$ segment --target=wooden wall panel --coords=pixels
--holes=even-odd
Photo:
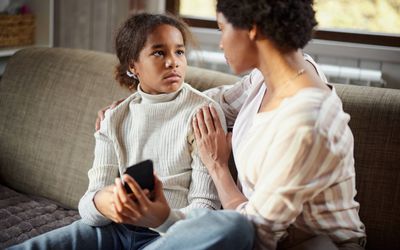
[[[87,49],[108,52],[114,52],[113,44],[114,36],[116,30],[122,22],[129,14],[130,0],[57,0],[55,3],[55,47],[61,47]]]

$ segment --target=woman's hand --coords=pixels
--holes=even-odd
[[[115,222],[120,223],[131,224],[144,227],[152,227],[154,228],[160,226],[167,218],[170,212],[170,208],[166,200],[164,195],[161,181],[155,176],[155,182],[154,199],[150,200],[146,192],[142,190],[135,180],[130,176],[125,174],[123,177],[124,181],[129,185],[133,193],[128,195],[125,190],[120,179],[118,177],[115,182],[115,186],[113,194],[113,202],[115,213]]]
[[[97,132],[100,128],[101,121],[104,119],[104,115],[105,113],[108,109],[112,109],[119,105],[121,102],[125,100],[125,98],[117,101],[115,101],[110,105],[105,107],[98,111],[96,120],[95,125],[95,129]]]
[[[193,127],[196,141],[200,156],[202,161],[205,165],[213,178],[215,184],[224,209],[236,209],[237,206],[247,200],[237,187],[229,171],[228,162],[231,150],[231,134],[229,133],[226,135],[221,125],[218,114],[214,107],[205,106],[197,113],[193,120]]]
[[[215,108],[211,106],[205,106],[200,109],[195,116],[192,123],[194,131],[196,141],[200,157],[202,161],[207,167],[211,174],[218,168],[223,167],[227,167],[230,154],[231,150],[231,135],[229,132],[226,136],[224,129],[223,129],[217,112]]]

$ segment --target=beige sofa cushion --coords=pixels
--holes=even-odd
[[[41,49],[37,48],[20,51],[10,60],[0,84],[0,164],[1,168],[0,173],[1,182],[8,186],[24,193],[40,195],[56,201],[68,207],[76,207],[79,199],[86,190],[88,181],[87,172],[90,167],[93,158],[94,140],[94,126],[97,110],[114,100],[128,94],[113,79],[113,69],[116,62],[113,56],[108,54],[76,50],[52,49]]]
[[[400,90],[343,85],[336,85],[337,91],[343,102],[345,111],[351,115],[350,126],[355,138],[354,149],[357,194],[356,198],[360,203],[360,217],[366,226],[367,236],[367,249],[399,249],[400,245],[399,235],[400,231],[400,181]]]

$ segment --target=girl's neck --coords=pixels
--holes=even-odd
[[[184,83],[182,83],[178,90],[175,91],[170,93],[156,94],[151,94],[144,92],[141,88],[140,84],[138,85],[137,90],[142,99],[142,103],[150,103],[154,104],[155,103],[159,103],[168,102],[173,100],[176,98],[183,87]]]

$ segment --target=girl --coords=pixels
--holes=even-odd
[[[184,79],[187,65],[185,51],[189,36],[186,25],[174,17],[162,15],[139,14],[131,17],[122,25],[116,37],[116,53],[120,63],[116,68],[116,78],[121,85],[137,91],[115,108],[107,113],[100,130],[95,133],[96,145],[93,166],[89,171],[89,187],[79,204],[79,211],[82,219],[66,227],[39,236],[11,249],[15,249],[37,247],[41,249],[139,249],[160,237],[159,233],[149,228],[156,228],[165,222],[171,214],[184,215],[195,208],[220,209],[220,204],[213,181],[198,156],[191,121],[196,111],[205,103],[211,103],[220,110],[211,99],[184,83]],[[126,167],[147,159],[152,159],[155,167],[155,192],[154,199],[150,200],[145,191],[137,192],[137,183],[127,175],[123,175]],[[134,190],[134,194],[127,194],[118,175],[123,177],[125,182]],[[146,205],[137,201],[146,199]],[[225,120],[222,114],[219,119]]]

